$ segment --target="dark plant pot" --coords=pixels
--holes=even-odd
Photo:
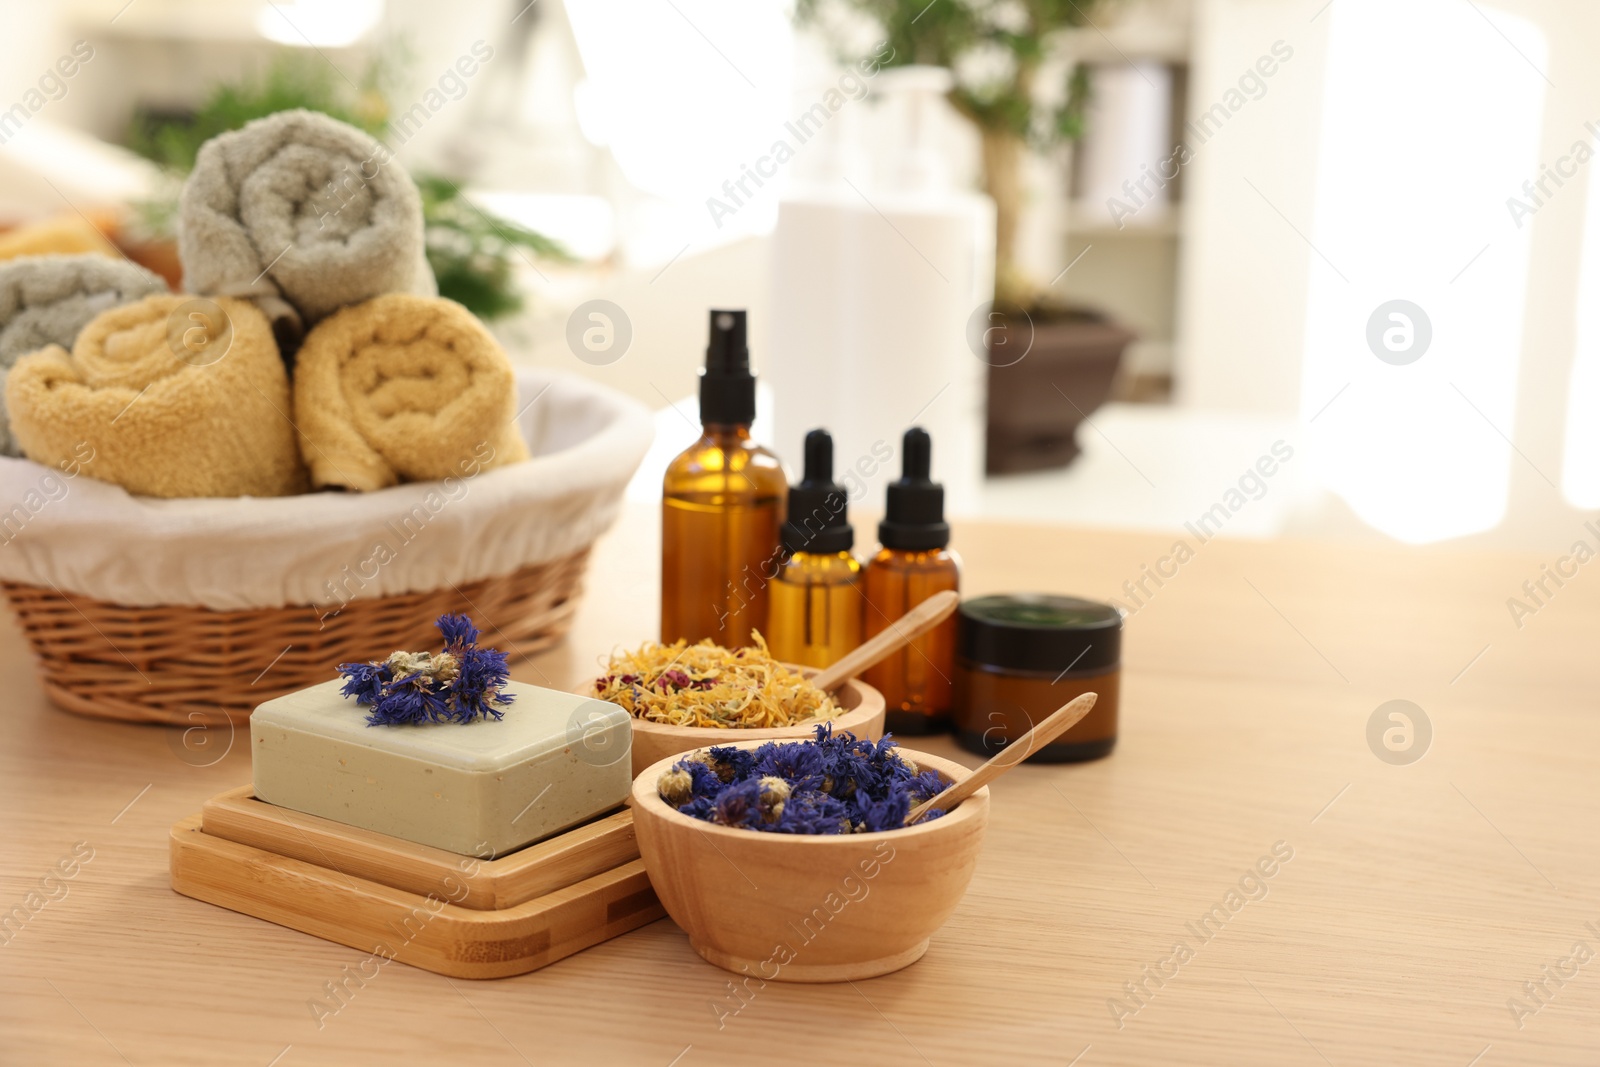
[[[1029,315],[1010,313],[990,331],[986,447],[986,471],[993,475],[1065,467],[1081,452],[1075,436],[1079,425],[1110,397],[1124,351],[1136,334],[1102,317],[1082,313],[1048,318],[1036,311]]]

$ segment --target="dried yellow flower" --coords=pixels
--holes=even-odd
[[[597,698],[618,704],[640,719],[675,726],[727,728],[767,728],[819,722],[837,715],[838,709],[830,696],[810,684],[802,674],[772,658],[760,633],[753,633],[753,646],[730,650],[707,640],[691,646],[682,641],[669,645],[650,643],[635,651],[612,656],[605,675],[596,680],[591,691]]]

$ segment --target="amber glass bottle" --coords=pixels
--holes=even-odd
[[[777,542],[787,484],[778,458],[752,440],[748,430],[755,413],[755,380],[750,371],[744,311],[713,311],[706,367],[700,381],[701,438],[669,464],[663,483],[662,534],[661,637],[664,644],[683,639],[694,642],[709,638],[729,648],[750,644],[752,630],[766,630],[770,582],[782,561]]]
[[[951,531],[943,516],[943,487],[931,480],[931,440],[927,432],[915,426],[903,435],[902,477],[888,486],[885,517],[879,527],[880,550],[866,565],[864,583],[866,600],[865,637],[875,636],[935,592],[959,589],[959,560],[947,547]],[[865,672],[864,680],[882,693],[887,705],[886,729],[898,735],[930,734],[946,728],[951,707],[957,619],[954,613],[941,624]]]
[[[771,608],[767,636],[771,653],[781,661],[819,668],[829,666],[861,642],[863,602],[860,586],[861,566],[851,553],[854,535],[848,521],[848,497],[844,489],[832,481],[832,438],[825,430],[813,430],[806,437],[804,478],[789,490],[788,519],[781,528],[780,538],[786,558],[771,588]]]

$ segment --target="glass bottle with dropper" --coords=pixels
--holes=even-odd
[[[789,490],[787,520],[779,532],[786,558],[772,585],[770,617],[766,634],[771,652],[779,661],[818,668],[827,667],[853,649],[861,642],[863,600],[860,589],[861,565],[852,554],[853,532],[848,520],[848,493],[832,479],[833,442],[826,430],[814,429],[804,439],[804,478]]]
[[[943,512],[943,486],[931,480],[931,437],[924,429],[915,426],[904,433],[902,448],[902,476],[888,486],[885,517],[879,526],[880,549],[867,563],[863,580],[866,598],[865,631],[868,640],[938,591],[959,589],[959,558],[947,548],[951,534]],[[952,702],[957,617],[954,613],[941,624],[863,673],[864,680],[884,694],[887,707],[885,729],[898,735],[919,735],[939,732],[947,728]]]
[[[710,314],[710,340],[699,390],[702,437],[670,463],[663,480],[662,533],[661,642],[713,640],[727,648],[751,644],[752,630],[766,631],[770,582],[782,560],[777,544],[787,482],[778,458],[751,438],[750,427],[755,415],[755,377],[751,374],[744,310],[713,310]]]

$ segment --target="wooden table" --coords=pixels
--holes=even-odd
[[[1600,563],[1587,564],[1517,628],[1505,603],[1551,559],[1427,550],[1216,541],[1205,544],[1127,622],[1122,740],[1112,757],[1089,765],[1021,768],[996,787],[992,822],[972,889],[921,962],[892,976],[837,987],[769,985],[719,1029],[730,976],[702,962],[665,920],[527,976],[485,983],[454,981],[392,963],[319,1027],[308,1005],[363,954],[176,895],[167,886],[167,828],[213,794],[249,780],[248,745],[237,743],[215,764],[186,753],[178,731],[84,720],[46,706],[16,630],[0,634],[0,667],[10,682],[6,734],[0,742],[0,910],[21,902],[75,846],[94,855],[0,951],[0,1063],[212,1065],[614,1063],[690,1067],[703,1063],[1430,1064],[1600,1063],[1600,959],[1560,964],[1579,942],[1600,953],[1600,695]],[[1172,536],[958,524],[969,593],[1032,588],[1110,597],[1169,551]],[[565,687],[591,671],[608,648],[650,637],[655,621],[655,519],[635,509],[602,544],[572,639],[515,671],[522,680]],[[1407,766],[1380,761],[1366,741],[1369,716],[1389,699],[1413,700],[1433,724],[1427,756]],[[1268,878],[1247,878],[1274,846],[1293,855]],[[1256,898],[1229,912],[1226,895],[1242,883]],[[1193,929],[1220,903],[1208,940]],[[1523,983],[1545,981],[1542,1005]],[[925,747],[957,753],[945,738]]]

